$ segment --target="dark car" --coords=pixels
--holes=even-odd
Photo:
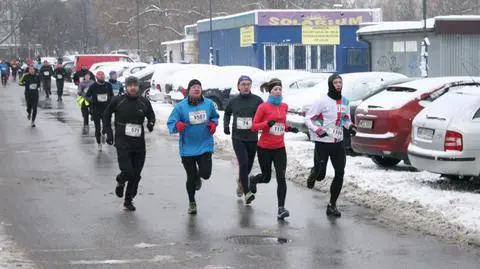
[[[72,77],[74,72],[74,69],[75,65],[73,61],[66,61],[68,62],[64,62],[62,65],[66,72],[65,79],[65,80],[70,82],[72,81]]]

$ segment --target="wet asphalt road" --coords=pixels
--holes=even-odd
[[[72,97],[65,97],[64,104],[58,104],[55,100],[45,101],[42,95],[36,129],[30,128],[26,117],[22,89],[11,84],[8,88],[0,88],[0,220],[8,225],[5,230],[26,253],[26,257],[39,268],[57,269],[74,268],[316,268],[382,269],[387,268],[479,268],[480,256],[454,245],[448,245],[430,236],[380,223],[375,213],[342,201],[343,218],[331,221],[324,215],[326,196],[288,183],[287,208],[292,212],[288,222],[280,223],[276,220],[276,184],[262,185],[252,206],[246,206],[235,195],[234,174],[230,156],[215,156],[213,175],[197,196],[199,216],[186,215],[187,201],[185,186],[185,174],[178,155],[176,138],[157,132],[147,136],[148,144],[147,159],[136,203],[138,209],[135,213],[122,211],[121,201],[113,195],[115,176],[118,172],[115,150],[110,147],[99,153],[96,148],[92,129],[88,137],[81,136],[81,115]],[[289,241],[275,240],[279,237]]]

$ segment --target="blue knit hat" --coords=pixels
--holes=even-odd
[[[248,81],[252,82],[252,80],[249,76],[243,75],[238,79],[238,81],[237,85],[240,84],[241,81]]]
[[[113,77],[112,76],[114,73],[116,76],[117,72],[115,71],[110,71],[109,73],[109,77]]]

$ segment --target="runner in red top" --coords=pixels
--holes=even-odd
[[[268,84],[267,90],[270,94],[267,102],[264,103],[259,106],[255,115],[252,126],[252,131],[263,131],[258,143],[257,152],[258,159],[262,173],[249,178],[249,187],[252,194],[257,192],[256,184],[261,183],[269,183],[271,178],[272,168],[272,162],[275,168],[277,181],[278,214],[277,219],[282,220],[290,215],[288,210],[284,207],[287,188],[285,178],[287,159],[284,141],[284,132],[290,132],[297,133],[299,129],[290,127],[286,123],[286,115],[288,108],[287,104],[282,103],[282,82],[278,79],[272,79]]]

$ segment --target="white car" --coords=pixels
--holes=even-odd
[[[160,101],[161,100],[165,100],[165,97],[168,92],[166,90],[166,81],[176,72],[185,68],[189,64],[167,63],[161,63],[155,65],[155,71],[151,79],[150,96],[156,100]]]
[[[118,76],[122,76],[123,72],[128,69],[138,67],[142,68],[148,65],[149,64],[144,63],[134,62],[133,63],[127,62],[116,62],[114,63],[105,65],[98,68],[97,69],[94,73],[95,75],[97,71],[102,71],[106,74],[105,75],[107,81],[109,78],[109,73],[112,71],[116,71]]]
[[[421,101],[420,105],[427,106],[414,119],[412,124],[411,141],[408,147],[408,157],[412,165],[419,169],[441,174],[447,177],[456,179],[480,175],[480,83],[476,85],[459,87],[448,92],[431,103],[425,101]]]

